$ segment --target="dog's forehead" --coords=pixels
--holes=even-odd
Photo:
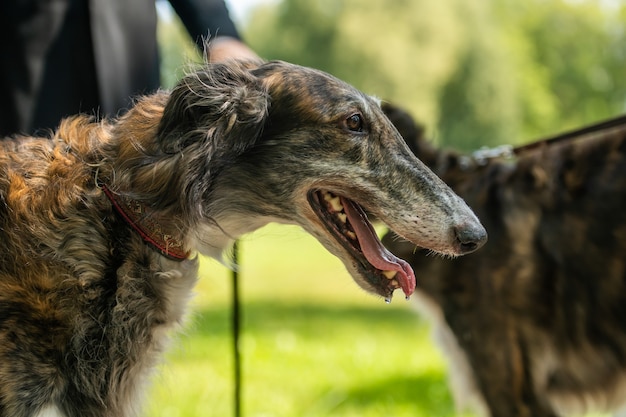
[[[288,99],[294,101],[294,105],[300,104],[304,105],[315,104],[315,106],[306,106],[310,109],[315,107],[319,108],[323,107],[327,109],[334,106],[341,107],[355,107],[370,112],[374,108],[381,108],[378,100],[363,93],[349,84],[325,72],[315,69],[278,61],[274,61],[261,66],[258,73],[265,79],[270,90],[270,94],[274,96]]]

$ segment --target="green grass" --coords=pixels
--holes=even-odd
[[[242,244],[241,281],[244,318],[241,348],[243,359],[243,417],[427,417],[468,417],[472,414],[456,413],[447,385],[444,361],[431,339],[429,326],[412,309],[401,294],[389,305],[359,289],[338,260],[329,254],[314,239],[295,227],[271,225],[246,238]],[[197,295],[192,304],[189,323],[183,334],[177,336],[165,361],[156,374],[144,413],[145,417],[228,417],[233,415],[233,380],[232,337],[230,329],[230,272],[213,260],[203,259]],[[596,413],[586,417],[603,417]]]
[[[359,289],[338,260],[326,252],[315,240],[294,227],[272,225],[248,237],[241,246],[241,281],[244,318],[242,342],[243,370],[243,412],[246,417],[389,416],[454,416],[455,412],[447,385],[442,357],[430,340],[428,327],[412,310],[401,294],[389,305]],[[203,259],[200,280],[189,323],[184,333],[175,338],[171,351],[155,377],[145,415],[153,417],[225,417],[233,415],[233,362],[231,350],[229,272],[215,261]]]

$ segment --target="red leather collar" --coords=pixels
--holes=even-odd
[[[148,206],[112,191],[105,185],[101,184],[102,189],[117,211],[124,219],[143,239],[147,243],[156,249],[163,255],[168,258],[173,260],[182,261],[189,257],[190,252],[184,250],[183,242],[167,231],[159,221],[153,215],[153,210]]]

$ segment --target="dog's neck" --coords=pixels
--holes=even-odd
[[[102,184],[101,188],[109,199],[116,210],[124,219],[143,239],[147,243],[164,256],[170,259],[180,261],[188,259],[190,252],[185,250],[184,245],[177,232],[168,229],[167,223],[158,218],[150,207],[146,205],[110,190],[106,185]]]

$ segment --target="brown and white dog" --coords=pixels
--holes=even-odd
[[[116,120],[96,122],[83,115],[63,121],[52,139],[23,137],[0,141],[0,416],[7,417],[122,417],[136,414],[144,383],[167,344],[168,332],[180,324],[196,278],[198,253],[219,258],[235,238],[271,222],[299,224],[342,260],[360,287],[389,299],[398,287],[408,296],[413,292],[415,283],[411,268],[382,247],[365,215],[365,208],[416,244],[447,255],[461,255],[480,247],[486,238],[485,231],[468,206],[414,156],[381,110],[378,102],[325,73],[281,62],[257,63],[235,63],[209,65],[184,78],[173,90],[140,98],[127,114]]]
[[[419,158],[444,179],[475,211],[490,234],[489,244],[471,257],[445,260],[430,255],[390,233],[382,239],[392,252],[407,259],[417,272],[416,303],[434,320],[436,336],[450,361],[451,384],[458,407],[474,406],[484,415],[495,417],[549,417],[582,413],[593,410],[615,411],[626,404],[626,117],[603,128],[593,128],[570,134],[570,139],[540,144],[512,159],[477,160],[453,152],[435,149],[420,136],[421,132],[409,115],[391,106],[382,106]]]

